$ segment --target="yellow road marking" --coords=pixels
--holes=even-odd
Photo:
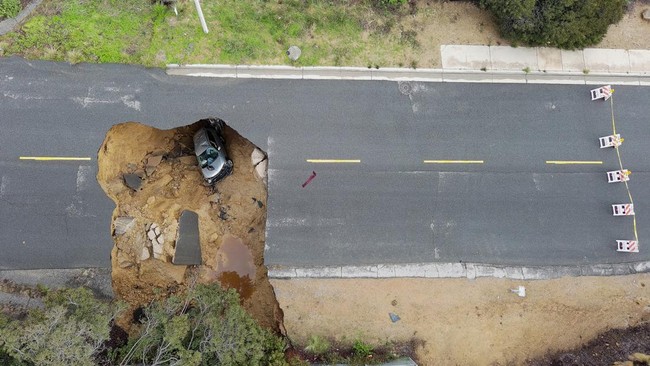
[[[361,160],[357,159],[306,159],[307,162],[312,163],[361,163]]]
[[[604,163],[601,161],[546,161],[547,164],[563,165],[567,165],[574,164],[576,165],[583,164],[599,165]]]
[[[423,163],[428,164],[482,164],[485,162],[482,160],[424,160]]]
[[[21,156],[18,160],[25,160],[46,161],[89,161],[92,159],[89,157],[25,157]]]

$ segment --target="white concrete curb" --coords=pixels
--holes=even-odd
[[[589,85],[604,84],[631,85],[650,85],[650,75],[642,73],[598,73],[566,72],[519,71],[489,70],[485,71],[477,70],[423,69],[389,68],[376,69],[357,67],[302,67],[280,66],[242,65],[213,65],[203,64],[185,65],[169,64],[166,70],[168,75],[204,77],[282,79],[321,80],[369,80],[398,81],[453,82],[489,83],[561,84],[585,84]]]
[[[473,263],[423,263],[385,264],[358,266],[315,266],[293,267],[274,265],[268,266],[268,277],[277,279],[292,278],[465,278],[472,279],[480,277],[488,277],[524,280],[539,280],[565,277],[626,275],[630,274],[650,272],[650,262],[637,262],[633,263],[605,264],[571,266],[501,266]]]

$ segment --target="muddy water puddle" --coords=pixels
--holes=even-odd
[[[217,256],[216,277],[224,288],[233,288],[238,292],[242,300],[248,299],[251,295],[253,291],[253,283],[256,271],[252,254],[249,248],[244,244],[240,238],[230,236],[226,236],[224,239],[217,252]]]

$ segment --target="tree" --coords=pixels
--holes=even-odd
[[[104,344],[109,338],[111,323],[122,307],[96,300],[91,291],[83,288],[55,290],[47,292],[43,300],[45,305],[43,309],[36,308],[29,311],[27,317],[22,321],[5,318],[0,321],[0,358],[15,364],[58,365],[97,365],[97,355],[104,350]]]
[[[238,293],[231,289],[225,292],[218,284],[212,285],[198,285],[190,290],[184,295],[174,295],[160,302],[153,302],[145,308],[139,336],[131,340],[123,352],[121,364],[126,365],[139,362],[150,365],[286,365],[283,352],[287,348],[284,340],[259,327],[240,305]]]
[[[619,21],[623,15],[626,0],[478,0],[481,6],[490,10],[495,17],[501,32],[504,37],[514,42],[519,42],[533,46],[547,46],[568,49],[582,48],[599,43],[606,33],[609,26]]]

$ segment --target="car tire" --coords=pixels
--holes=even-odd
[[[222,120],[218,118],[210,118],[209,121],[211,126],[220,134],[221,134],[225,126],[225,122]]]
[[[233,171],[233,164],[232,160],[227,160],[224,166],[225,176],[231,175]]]

